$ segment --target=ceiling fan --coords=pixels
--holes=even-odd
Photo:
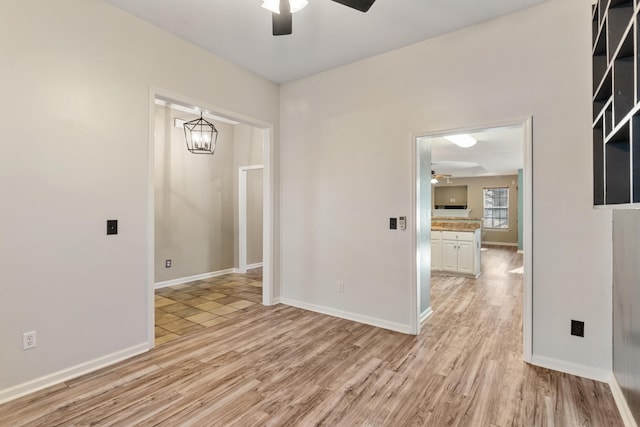
[[[431,174],[431,182],[432,184],[436,184],[440,181],[437,181],[442,178],[449,178],[453,176],[450,174],[436,174],[432,169]]]
[[[273,35],[276,36],[292,34],[292,14],[302,9],[309,2],[306,0],[263,0],[263,7],[272,11],[272,17]],[[376,0],[331,0],[362,12],[367,12]]]

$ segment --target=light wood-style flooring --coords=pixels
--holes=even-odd
[[[433,315],[425,322],[421,335],[414,337],[282,305],[261,308],[170,341],[149,352],[113,366],[0,406],[0,426],[114,425],[211,426],[491,426],[623,426],[608,385],[528,365],[522,361],[521,308],[522,275],[508,272],[521,265],[521,257],[510,249],[493,248],[483,252],[483,275],[477,280],[434,275],[432,283]]]

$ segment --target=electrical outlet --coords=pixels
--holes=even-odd
[[[30,331],[32,332],[27,332],[23,333],[23,350],[27,350],[36,347],[36,331]]]
[[[571,320],[571,335],[580,337],[584,337],[584,323],[583,321]]]
[[[172,261],[170,260],[172,259],[168,259],[166,260],[165,261],[165,268],[171,268]]]
[[[339,293],[343,293],[344,291],[344,282],[342,281],[338,281],[337,286],[337,290]]]

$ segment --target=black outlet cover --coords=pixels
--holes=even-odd
[[[389,221],[389,228],[393,230],[397,229],[397,218],[390,218]]]
[[[580,337],[584,337],[584,323],[583,321],[571,320],[571,335],[577,336]]]
[[[118,234],[118,220],[107,220],[107,235],[113,235]]]

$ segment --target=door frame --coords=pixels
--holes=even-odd
[[[262,165],[253,165],[249,166],[243,166],[239,167],[238,176],[238,264],[238,273],[246,273],[247,269],[247,185],[247,173],[252,170],[263,170],[264,166]],[[263,221],[263,230],[265,225]]]
[[[151,350],[155,345],[155,308],[154,304],[155,288],[154,258],[155,252],[155,206],[154,202],[155,178],[155,155],[154,151],[155,113],[155,100],[159,99],[183,106],[200,108],[218,116],[232,120],[261,129],[263,133],[263,280],[262,294],[263,305],[269,306],[276,303],[274,279],[274,250],[275,201],[274,163],[275,159],[274,136],[274,124],[240,113],[214,105],[200,99],[195,99],[160,88],[151,85],[149,89],[148,110],[149,123],[148,136],[147,232],[147,272],[146,276],[147,284],[147,347]]]
[[[421,329],[420,308],[420,263],[417,259],[420,255],[420,243],[418,237],[420,221],[420,182],[420,141],[425,138],[432,138],[457,133],[470,133],[477,132],[487,129],[514,126],[522,127],[523,134],[523,188],[518,191],[523,191],[523,265],[524,269],[523,278],[523,357],[526,362],[531,362],[533,351],[533,223],[533,116],[528,116],[501,121],[454,128],[441,129],[411,134],[412,154],[412,176],[413,210],[414,214],[411,218],[412,244],[414,251],[412,258],[413,270],[416,274],[412,274],[411,291],[411,332],[418,335]],[[430,154],[430,144],[428,148]]]

